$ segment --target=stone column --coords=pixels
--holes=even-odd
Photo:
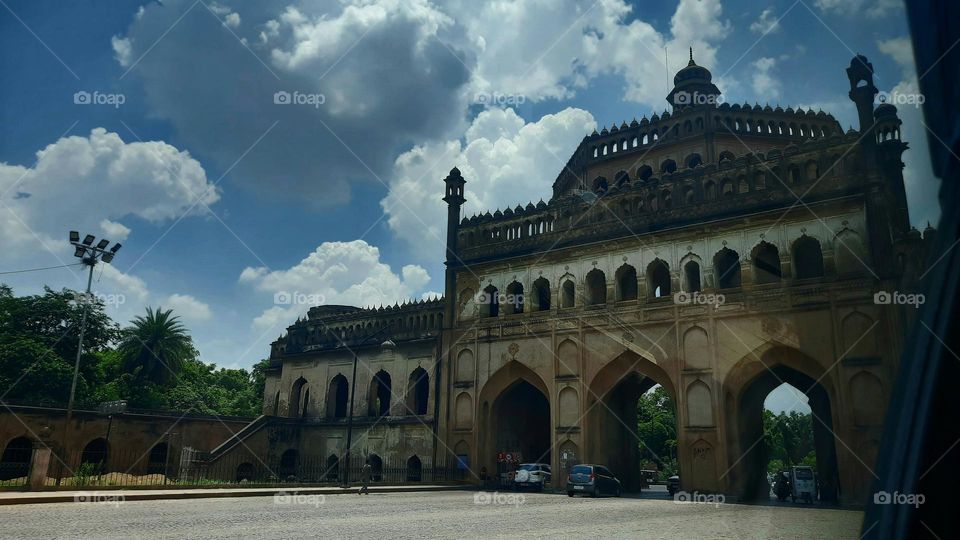
[[[51,458],[52,454],[51,448],[43,442],[34,442],[31,459],[31,463],[28,480],[28,486],[31,491],[42,490],[45,486]]]

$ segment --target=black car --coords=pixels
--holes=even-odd
[[[673,475],[668,478],[667,483],[667,489],[671,497],[675,495],[680,489],[680,480],[678,475]]]
[[[601,465],[581,464],[572,468],[567,481],[567,494],[571,497],[578,493],[589,494],[595,497],[603,495],[612,495],[619,497],[622,489],[620,481],[605,467]]]

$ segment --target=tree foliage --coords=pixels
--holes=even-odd
[[[673,401],[665,389],[661,386],[656,386],[653,390],[641,395],[637,402],[638,423],[637,428],[641,459],[649,463],[642,468],[649,468],[658,470],[661,476],[667,477],[678,472],[676,455],[677,439],[675,410]]]
[[[768,471],[772,474],[782,470],[786,470],[795,465],[816,466],[813,435],[812,416],[808,413],[802,413],[795,411],[785,412],[775,415],[772,411],[763,410],[764,440],[768,453]]]
[[[90,299],[76,394],[78,407],[93,408],[105,401],[126,400],[131,408],[162,409],[221,415],[256,416],[261,412],[266,360],[259,362],[252,370],[219,368],[201,361],[187,330],[171,310],[148,308],[145,315],[137,317],[123,330],[106,314],[102,303]],[[42,295],[16,297],[8,286],[0,285],[0,400],[63,406],[68,401],[83,309],[82,295],[70,290],[55,291],[47,288]]]

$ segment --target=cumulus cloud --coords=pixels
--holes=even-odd
[[[665,46],[670,54],[669,70],[674,71],[686,64],[687,48],[692,45],[698,64],[713,67],[717,44],[731,32],[718,0],[681,0],[671,18],[668,32],[659,32],[624,0],[493,3],[450,2],[440,5],[425,0],[303,3],[220,1],[207,9],[188,0],[172,0],[149,4],[113,42],[116,58],[129,71],[124,80],[137,79],[152,113],[174,125],[180,140],[225,169],[244,156],[231,171],[231,178],[263,194],[325,204],[345,203],[352,184],[386,177],[397,154],[425,141],[448,141],[464,132],[467,107],[478,94],[520,96],[530,102],[569,97],[600,76],[622,76],[625,99],[662,108],[669,89],[663,81]],[[323,95],[320,106],[273,103],[276,92]]]
[[[172,309],[175,315],[179,316],[184,320],[190,322],[198,322],[207,321],[212,318],[212,313],[209,305],[189,295],[179,294],[170,294],[161,305],[165,309]]]
[[[181,140],[224,170],[230,167],[231,178],[259,194],[325,204],[345,203],[349,198],[351,184],[358,181],[369,182],[388,171],[396,151],[462,123],[470,59],[442,38],[452,21],[427,1],[376,0],[355,5],[325,2],[293,7],[281,2],[222,1],[208,9],[190,0],[171,0],[150,4],[113,43],[117,60],[130,71],[123,79],[138,80],[152,113],[170,122]],[[275,101],[278,92],[288,92],[292,99]],[[294,103],[296,96],[307,96],[303,104]]]
[[[313,305],[341,304],[359,306],[387,305],[417,297],[430,280],[427,270],[415,265],[404,265],[398,274],[380,260],[380,250],[360,239],[349,242],[325,242],[300,262],[288,269],[270,270],[260,267],[247,267],[240,273],[239,282],[251,287],[277,304],[265,310],[255,319],[253,325],[256,330],[263,331],[275,325],[286,326]]]
[[[752,87],[754,92],[755,98],[761,102],[768,101],[775,101],[780,95],[780,83],[779,78],[773,76],[771,72],[776,65],[776,59],[768,57],[762,57],[752,63],[754,68],[752,82]]]
[[[391,230],[411,247],[411,253],[427,261],[443,260],[446,220],[445,204],[441,199],[444,190],[442,180],[453,166],[458,166],[467,181],[465,214],[474,213],[550,199],[550,186],[581,139],[595,128],[596,124],[591,114],[580,109],[568,108],[555,114],[547,115],[535,122],[527,123],[511,109],[492,109],[481,112],[466,131],[465,138],[419,145],[397,158],[390,180],[390,191],[381,202]]]
[[[35,165],[28,166],[0,163],[0,219],[5,233],[0,236],[0,248],[10,257],[25,256],[33,250],[20,249],[36,242],[60,247],[66,230],[76,229],[111,234],[117,240],[125,238],[131,230],[118,221],[128,217],[137,217],[156,223],[177,219],[186,214],[202,214],[200,203],[209,205],[219,201],[220,193],[208,180],[202,166],[186,152],[160,141],[126,143],[117,134],[95,127],[87,137],[77,136],[64,137],[37,152]]]
[[[767,8],[762,11],[758,19],[750,25],[750,30],[755,33],[763,35],[775,32],[779,29],[779,21],[772,8]]]

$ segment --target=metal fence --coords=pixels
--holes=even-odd
[[[196,486],[264,486],[284,484],[337,486],[347,481],[352,485],[358,485],[362,479],[364,462],[370,461],[369,480],[371,485],[425,484],[448,483],[468,480],[468,472],[455,461],[435,464],[416,456],[400,459],[353,455],[348,466],[343,456],[300,455],[292,449],[279,456],[242,455],[211,459],[209,454],[185,447],[145,453],[112,451],[96,452],[88,450],[71,454],[68,459],[52,458],[46,486],[77,487]],[[0,465],[0,486],[16,487],[25,485],[29,464],[13,464],[6,475],[4,466]]]

